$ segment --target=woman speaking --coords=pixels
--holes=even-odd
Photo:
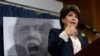
[[[60,13],[60,20],[59,18],[60,21],[61,29],[56,29],[54,28],[50,30],[48,40],[49,38],[48,42],[49,46],[48,44],[48,49],[49,53],[53,56],[73,56],[74,55],[88,45],[88,40],[84,33],[81,33],[80,30],[79,32],[77,28],[80,17],[80,12],[79,8],[75,5],[69,5],[63,8],[62,9]]]

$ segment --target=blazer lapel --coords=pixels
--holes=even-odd
[[[70,47],[70,51],[74,54],[74,51],[72,42],[70,36],[68,39],[68,42],[66,42],[63,40],[60,38],[59,39],[60,43],[59,41],[59,45],[63,45],[64,43],[65,42],[65,44],[67,47]],[[66,44],[67,44],[68,45],[66,45]]]
[[[79,40],[81,43],[81,48],[85,47],[84,46],[84,40],[83,40],[81,35],[79,33],[78,35]]]
[[[74,51],[72,42],[70,37],[69,36],[69,41],[68,41],[70,46],[73,53],[74,55]]]

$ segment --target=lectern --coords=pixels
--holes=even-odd
[[[75,55],[76,56],[100,56],[100,38],[99,38],[93,42],[86,47]]]

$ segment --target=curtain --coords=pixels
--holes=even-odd
[[[4,56],[4,55],[3,51],[4,52],[3,48],[4,50],[3,41],[3,16],[14,17],[19,17],[32,18],[44,18],[45,19],[46,18],[51,19],[56,18],[54,19],[58,19],[58,17],[51,15],[47,13],[43,13],[39,15],[37,15],[35,11],[31,10],[28,10],[21,7],[19,7],[8,5],[2,5],[4,6],[0,6],[0,56]]]

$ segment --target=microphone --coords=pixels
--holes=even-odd
[[[96,31],[96,30],[92,28],[88,25],[83,23],[79,23],[79,28],[84,29],[86,28],[93,32],[95,35]]]
[[[92,30],[92,34],[93,33],[100,37],[100,33],[98,32],[94,29],[88,25],[83,23],[79,23],[79,28],[84,29],[86,28],[90,30],[91,32]]]
[[[91,29],[91,27],[85,24],[81,23],[79,23],[79,27],[82,29],[89,28],[87,29]]]

